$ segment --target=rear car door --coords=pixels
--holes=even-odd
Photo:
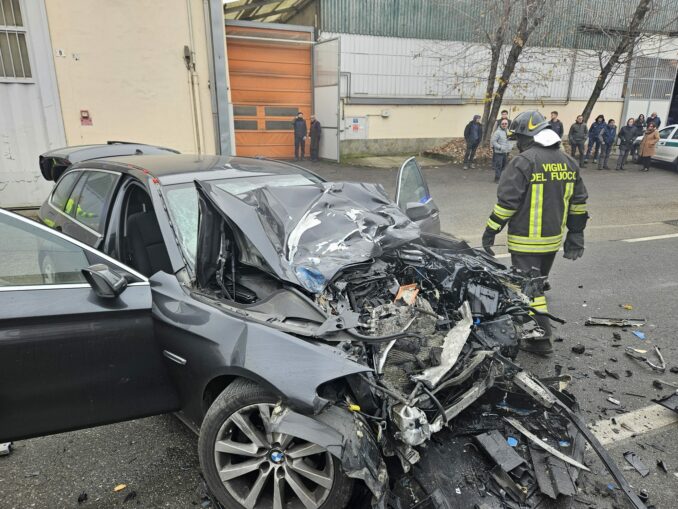
[[[179,405],[176,392],[170,380],[154,335],[150,284],[145,277],[83,244],[29,220],[0,209],[0,255],[3,261],[0,267],[0,401],[0,442],[82,428],[177,410]],[[99,262],[127,278],[128,286],[117,298],[101,298],[85,280],[81,270]]]
[[[41,209],[40,216],[43,222],[92,247],[100,248],[113,196],[121,177],[119,173],[101,169],[84,169],[82,170],[72,170],[64,174],[50,196]],[[73,172],[80,174],[75,183],[71,176]]]
[[[400,208],[408,217],[419,225],[422,231],[429,233],[440,233],[440,224],[439,209],[430,194],[428,186],[421,170],[414,157],[412,157],[404,162],[399,171],[396,190],[396,202]]]

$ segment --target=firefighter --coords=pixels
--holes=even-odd
[[[523,271],[530,271],[533,267],[543,276],[547,277],[562,242],[565,226],[568,230],[564,244],[564,258],[575,260],[584,254],[584,231],[588,217],[586,205],[587,193],[575,160],[560,149],[560,137],[551,129],[547,120],[538,111],[526,111],[517,116],[510,125],[509,134],[516,139],[520,154],[511,160],[502,174],[497,191],[498,201],[488,220],[482,241],[483,247],[489,254],[494,255],[492,248],[496,236],[508,223],[508,244],[513,266]],[[544,354],[552,352],[550,320],[539,312],[548,312],[546,300],[542,289],[530,296],[536,322],[544,332],[526,339],[522,347],[526,351]]]

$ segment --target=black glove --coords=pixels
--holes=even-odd
[[[484,233],[482,237],[482,246],[486,252],[492,256],[496,255],[495,254],[491,247],[494,245],[495,237],[498,232],[495,231],[489,228],[487,228]]]
[[[575,260],[583,256],[584,248],[584,232],[574,232],[568,231],[564,244],[564,258],[572,260]]]

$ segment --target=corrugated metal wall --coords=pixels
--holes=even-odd
[[[405,38],[482,42],[486,40],[486,32],[491,33],[498,24],[500,12],[497,0],[320,0],[320,29],[324,32],[344,33]],[[627,0],[550,0],[547,17],[530,39],[530,44],[537,46],[588,49],[612,49],[615,44],[614,38],[595,29],[595,27],[606,27],[610,29],[624,29],[638,3]],[[644,24],[646,30],[651,31],[678,32],[678,18],[673,15],[678,9],[678,0],[654,0],[655,7]],[[583,26],[591,26],[594,30],[584,30]],[[515,2],[517,12],[519,2]]]
[[[488,49],[482,45],[451,41],[439,41],[363,35],[323,33],[322,39],[341,37],[341,71],[346,78],[344,95],[351,97],[391,97],[435,99],[454,98],[465,100],[479,100],[483,98],[490,54]],[[598,56],[592,51],[577,51],[575,65],[573,66],[574,50],[554,48],[530,48],[525,50],[515,72],[506,96],[507,100],[566,100],[571,86],[569,98],[573,100],[587,100],[599,71]],[[612,80],[602,94],[601,100],[620,100],[623,83],[623,69]],[[575,72],[570,84],[573,67]]]

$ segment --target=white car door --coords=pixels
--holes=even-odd
[[[667,146],[667,142],[671,139],[675,126],[670,126],[662,129],[659,132],[660,139],[657,143],[656,148],[656,155],[652,158],[658,160],[665,161],[674,160],[669,156],[671,151],[669,146]]]

